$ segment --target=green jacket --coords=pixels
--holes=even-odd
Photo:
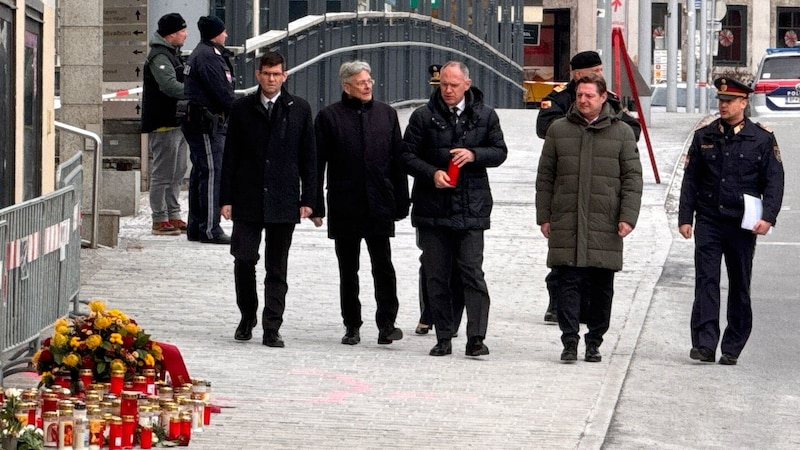
[[[623,240],[618,234],[618,222],[626,222],[635,228],[638,217],[642,193],[642,170],[635,138],[632,129],[605,103],[599,118],[588,126],[573,104],[565,117],[554,122],[548,130],[539,163],[536,185],[537,224],[550,223],[549,251],[547,261],[548,267],[562,266],[602,268],[617,271],[622,269]]]

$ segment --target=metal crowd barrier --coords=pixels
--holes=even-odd
[[[59,166],[58,184],[62,187],[51,193],[0,210],[0,385],[5,375],[29,370],[30,357],[38,349],[42,333],[50,328],[55,320],[68,314],[71,302],[77,302],[80,283],[80,260],[81,238],[80,232],[81,166],[81,153]]]

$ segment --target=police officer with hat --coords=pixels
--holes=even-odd
[[[691,317],[691,360],[715,363],[717,346],[720,341],[720,286],[721,266],[723,255],[728,275],[727,324],[721,338],[719,364],[735,366],[753,328],[750,289],[753,260],[757,236],[766,234],[774,226],[781,207],[784,185],[784,171],[778,145],[773,133],[747,119],[744,113],[752,89],[734,78],[722,77],[715,80],[720,117],[705,127],[696,130],[688,153],[681,191],[679,211],[679,232],[686,240],[695,235],[695,295]],[[752,229],[742,229],[745,194],[761,199],[763,207],[762,216]]]

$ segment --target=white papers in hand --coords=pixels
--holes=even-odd
[[[755,226],[762,217],[763,210],[763,206],[761,198],[752,196],[747,194],[743,194],[744,202],[744,212],[741,224],[741,228],[752,231]],[[767,234],[772,233],[772,227],[771,227]]]

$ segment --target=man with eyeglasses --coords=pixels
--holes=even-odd
[[[316,117],[315,126],[318,153],[317,204],[311,218],[317,226],[321,226],[326,210],[323,197],[324,177],[327,168],[328,192],[327,203],[328,237],[333,239],[340,272],[340,298],[341,312],[346,331],[340,343],[353,346],[360,342],[360,328],[362,323],[358,273],[361,241],[365,241],[370,255],[377,307],[375,318],[378,330],[378,344],[389,344],[404,337],[401,329],[395,327],[398,305],[395,270],[391,260],[390,238],[395,234],[395,222],[407,216],[409,208],[408,181],[400,160],[403,145],[401,132],[396,111],[386,104],[373,99],[371,68],[365,61],[350,61],[341,65],[339,75],[343,91],[341,100],[322,109]]]
[[[233,102],[222,167],[221,216],[232,220],[231,253],[234,257],[234,273],[237,303],[241,313],[241,319],[233,337],[239,342],[252,339],[252,329],[257,325],[258,295],[256,289],[255,267],[258,260],[262,233],[265,241],[265,305],[262,315],[263,338],[262,344],[269,347],[284,347],[284,341],[280,334],[287,290],[288,255],[295,226],[302,219],[310,216],[316,203],[316,157],[311,110],[307,101],[289,93],[283,85],[287,78],[284,57],[277,52],[268,52],[261,57],[255,73],[259,86],[256,92]]]
[[[483,93],[471,85],[467,65],[457,61],[450,61],[440,68],[440,86],[433,92],[428,103],[412,112],[404,137],[406,145],[403,156],[407,171],[415,178],[412,193],[412,225],[417,228],[418,245],[422,250],[421,262],[425,270],[427,292],[438,342],[428,353],[433,356],[444,356],[452,353],[451,340],[455,331],[450,280],[454,265],[461,279],[467,318],[467,341],[465,355],[474,357],[490,354],[484,342],[487,330],[490,300],[482,266],[485,230],[490,229],[490,215],[493,203],[487,171],[488,167],[497,167],[507,159],[507,149],[497,113],[483,102]]]

